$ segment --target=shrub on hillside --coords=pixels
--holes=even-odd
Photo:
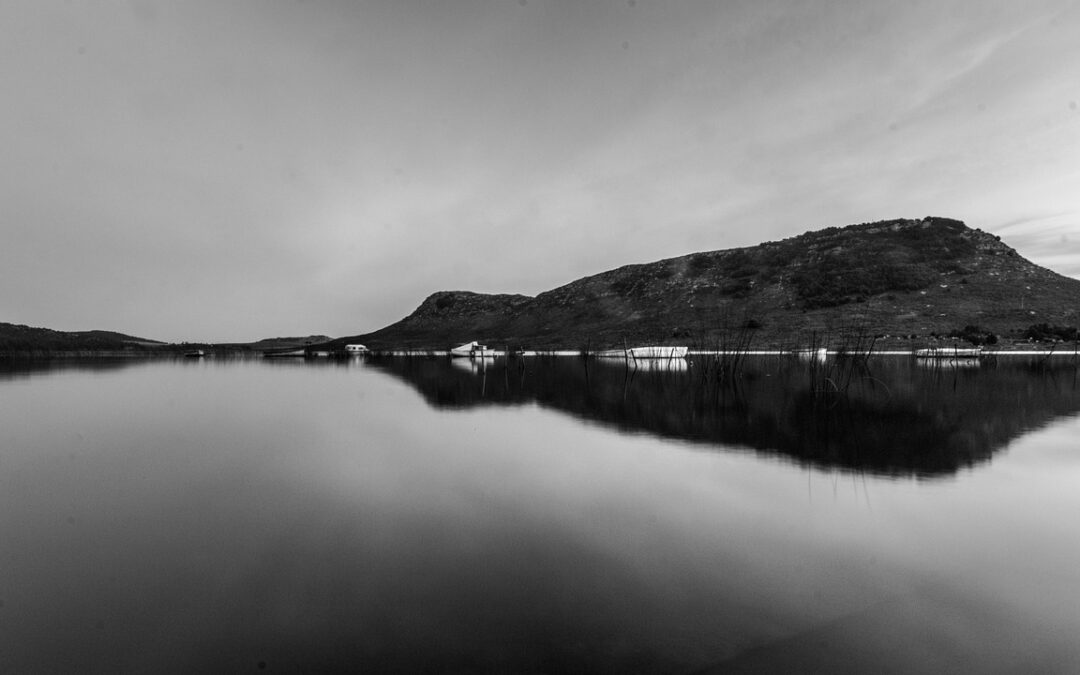
[[[948,337],[958,338],[966,340],[974,345],[992,345],[997,343],[998,339],[996,335],[991,332],[987,331],[976,325],[967,325],[961,330],[955,330],[949,333]]]
[[[690,256],[688,263],[690,272],[694,275],[698,275],[711,267],[713,263],[713,256],[708,253],[697,253]]]
[[[1056,326],[1045,323],[1040,323],[1029,326],[1024,333],[1025,338],[1036,341],[1059,341],[1074,342],[1080,340],[1080,332],[1076,327]]]

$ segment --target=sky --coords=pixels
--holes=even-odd
[[[362,334],[403,318],[435,290],[534,294],[622,265],[776,240],[826,227],[900,217],[947,216],[993,233],[1038,264],[1080,279],[1080,4],[1072,0],[883,1],[851,0],[604,0],[166,1],[14,0],[0,5],[0,321],[65,330],[112,330],[165,341],[250,341],[273,336]]]

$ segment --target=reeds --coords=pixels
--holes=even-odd
[[[751,347],[756,330],[749,322],[743,322],[741,326],[733,330],[725,327],[716,332],[713,344],[696,345],[694,363],[701,386],[706,387],[711,386],[716,388],[733,385],[739,376]]]

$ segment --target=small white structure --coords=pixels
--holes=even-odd
[[[454,348],[450,350],[450,357],[467,357],[474,358],[478,357],[487,358],[492,358],[501,354],[497,350],[491,349],[484,345],[482,345],[475,341],[473,341]]]
[[[364,354],[370,351],[365,345],[359,344],[347,344],[345,348],[346,352],[350,354]]]

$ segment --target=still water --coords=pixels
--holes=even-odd
[[[533,358],[488,364],[410,359],[337,363],[204,360],[70,364],[0,369],[0,672],[506,672],[589,673],[868,672],[1080,672],[1080,387],[1074,366],[1003,362],[975,368],[921,367],[906,359],[872,361],[865,369],[764,359],[745,364],[734,381],[697,362],[679,370],[629,370],[619,363]]]

